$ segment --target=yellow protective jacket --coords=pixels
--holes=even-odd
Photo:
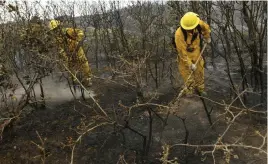
[[[179,53],[179,58],[180,62],[185,65],[190,67],[191,64],[193,64],[190,58],[197,58],[200,53],[200,39],[199,34],[197,29],[195,29],[194,33],[198,33],[198,35],[195,40],[191,43],[192,37],[193,36],[192,34],[187,32],[187,40],[185,43],[184,35],[180,26],[175,33],[175,41],[178,53]],[[200,20],[199,24],[202,30],[201,32],[205,39],[210,37],[210,33],[211,31],[209,25],[204,22],[205,21]],[[185,49],[187,49],[187,44],[189,44],[189,47],[193,48],[194,50],[193,52],[189,52]]]
[[[83,48],[79,44],[82,40],[84,36],[84,35],[83,31],[79,29],[69,28],[65,28],[60,31],[62,32],[56,39],[58,44],[61,52],[63,51],[69,54],[65,54],[68,55],[68,60],[70,60],[72,55],[79,55],[75,53],[77,53],[79,48]],[[81,53],[80,55],[82,55]]]

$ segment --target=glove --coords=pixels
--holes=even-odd
[[[196,70],[196,65],[195,64],[191,64],[191,70],[194,71]]]
[[[189,47],[188,46],[186,50],[189,52],[193,52],[194,50],[194,48]]]
[[[89,87],[92,86],[92,79],[90,78],[85,78],[82,82],[82,83],[85,87]]]
[[[207,43],[211,43],[211,38],[206,38],[205,41]]]

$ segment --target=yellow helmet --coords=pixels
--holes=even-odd
[[[52,30],[56,28],[60,25],[60,21],[55,20],[51,20],[49,23],[49,27],[51,31]]]
[[[195,28],[199,23],[200,20],[199,15],[193,12],[188,12],[181,18],[180,23],[182,28],[186,30],[191,30]]]

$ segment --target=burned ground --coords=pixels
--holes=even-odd
[[[143,138],[132,131],[111,125],[106,125],[84,135],[75,150],[74,157],[75,163],[116,163],[124,158],[129,163],[141,163],[142,159],[147,161],[144,163],[161,163],[160,160],[163,154],[162,146],[187,143],[194,145],[207,145],[214,144],[228,125],[226,115],[222,116],[225,111],[223,106],[215,104],[208,100],[206,100],[209,109],[214,108],[211,115],[213,126],[210,127],[203,105],[199,97],[197,96],[190,98],[182,98],[177,102],[173,104],[174,113],[170,114],[166,125],[155,115],[153,115],[153,134],[148,159],[142,158],[143,148]],[[71,147],[67,145],[79,136],[79,127],[86,125],[99,119],[95,119],[96,113],[96,105],[89,97],[86,101],[65,99],[59,100],[59,103],[52,101],[47,103],[46,109],[31,109],[31,107],[27,107],[29,112],[14,122],[15,126],[7,128],[4,132],[0,150],[0,154],[1,164],[14,163],[40,163],[40,158],[42,153],[34,143],[41,145],[38,133],[44,141],[47,163],[70,163]],[[110,80],[95,79],[92,89],[96,95],[95,98],[103,109],[115,120],[124,125],[125,110],[120,103],[127,107],[135,104],[137,99],[135,90],[129,87],[123,86]],[[237,142],[255,146],[261,145],[262,141],[256,132],[266,133],[266,118],[262,119],[263,115],[252,114],[251,116],[247,115],[243,115],[236,120],[224,138],[223,143],[233,143]],[[212,148],[197,149],[196,147],[175,146],[170,149],[169,159],[177,158],[180,163],[212,163],[212,157],[204,152]],[[228,102],[228,85],[222,85],[228,82],[224,74],[217,76],[223,68],[215,70],[210,67],[206,70],[208,98],[214,101],[222,99]],[[241,148],[232,148],[231,163],[244,163],[251,162],[266,163],[266,159],[265,155],[255,150]],[[146,111],[142,108],[134,108],[129,121],[129,126],[147,137],[149,117]],[[177,92],[167,79],[167,82],[158,89],[158,96],[153,102],[158,104],[167,105],[176,96]],[[221,151],[217,151],[214,155],[218,162],[216,163],[226,163],[225,154]],[[152,107],[158,114],[164,118],[167,110],[156,107]],[[187,142],[185,142],[186,128],[188,132]],[[66,85],[63,94],[68,92]],[[185,119],[185,128],[182,119]],[[255,108],[261,110],[261,108]]]

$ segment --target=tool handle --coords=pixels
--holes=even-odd
[[[195,65],[198,63],[202,56],[202,54],[203,54],[206,47],[208,43],[205,43],[202,49],[197,61],[196,60]]]

